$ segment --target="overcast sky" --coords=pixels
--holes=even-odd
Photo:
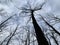
[[[6,19],[5,18],[9,17],[9,16],[16,14],[15,17],[12,18],[13,20],[10,20],[12,24],[13,23],[13,27],[12,28],[15,27],[16,25],[14,25],[14,24],[20,24],[22,26],[26,25],[26,23],[29,18],[28,16],[23,18],[22,17],[19,17],[19,13],[21,12],[21,10],[19,10],[18,8],[24,7],[24,5],[28,5],[28,6],[25,6],[26,8],[29,8],[29,5],[27,4],[28,1],[30,4],[33,10],[36,7],[39,8],[40,5],[44,2],[46,2],[42,8],[42,10],[39,10],[34,13],[35,15],[36,20],[38,20],[38,24],[40,25],[40,23],[41,23],[41,25],[43,24],[45,26],[43,23],[39,22],[39,15],[36,14],[41,14],[43,16],[47,17],[47,15],[46,15],[47,13],[50,14],[51,16],[54,16],[52,14],[53,14],[59,18],[60,18],[60,0],[0,0],[0,22]],[[60,28],[59,28],[60,27],[60,23],[57,24],[53,26],[56,27],[56,29],[59,31]],[[47,18],[48,23],[49,22],[49,18]],[[30,23],[28,25],[32,26],[32,24]],[[1,14],[3,14],[3,16],[1,17]],[[20,15],[24,15],[23,13],[21,14]],[[4,11],[1,11],[1,9]],[[7,32],[7,34],[10,34]],[[26,15],[28,15],[27,13]],[[6,36],[6,33],[5,33]],[[37,16],[36,16],[37,15]],[[3,18],[4,18],[4,19]],[[31,27],[32,28],[32,27]],[[3,38],[2,38],[3,39]]]

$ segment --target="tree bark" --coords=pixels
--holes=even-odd
[[[43,31],[42,30],[37,23],[33,13],[35,11],[31,11],[32,22],[35,30],[36,36],[38,43],[38,45],[49,45],[48,41],[47,40],[44,35]]]

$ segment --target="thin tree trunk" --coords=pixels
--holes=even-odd
[[[60,35],[60,33],[51,25],[40,15],[41,17],[47,25],[51,27],[56,33]]]
[[[9,35],[2,41],[0,45],[4,45],[3,44],[11,35],[13,33],[9,33],[11,34]]]
[[[12,38],[17,30],[18,26],[17,26],[15,30],[11,36],[8,40],[6,44],[7,45],[9,45],[9,43]]]
[[[59,44],[55,37],[53,32],[51,32],[52,34],[52,36],[51,36],[54,40],[56,44],[56,45],[60,45]]]
[[[27,35],[28,45],[30,45],[30,31],[28,29]]]
[[[59,45],[58,42],[54,36],[51,36],[54,40],[57,45]]]
[[[48,36],[48,34],[46,34],[46,36],[49,41],[49,45],[51,45],[51,42]]]
[[[0,24],[0,29],[5,26],[6,28],[5,24],[6,26],[6,22],[14,16],[10,16],[10,17],[6,19],[6,20],[1,23]],[[2,31],[1,29],[0,33]]]

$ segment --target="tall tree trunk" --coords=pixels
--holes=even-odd
[[[43,31],[42,30],[37,23],[33,13],[35,11],[31,11],[31,15],[32,19],[33,22],[32,22],[35,29],[36,36],[38,43],[38,45],[49,45],[48,41],[47,40],[44,35]]]

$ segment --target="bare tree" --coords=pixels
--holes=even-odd
[[[38,41],[38,45],[49,45],[47,39],[45,37],[43,32],[42,31],[42,30],[37,23],[35,18],[34,17],[33,11],[31,12],[33,23],[35,29],[36,35]]]
[[[51,25],[40,15],[41,17],[47,25],[53,29],[56,33],[60,35],[60,33]]]
[[[14,16],[10,16],[10,17],[6,19],[6,20],[1,23],[0,24],[0,29],[5,26],[7,21],[13,17]],[[1,29],[0,33],[2,31]]]
[[[18,25],[8,40],[6,44],[7,45],[9,45],[9,43],[12,38],[16,32],[18,27]]]
[[[45,4],[45,2],[41,6],[40,8],[36,8],[36,9],[31,9],[31,6],[29,5],[30,6],[30,9],[28,9],[24,7],[21,10],[22,10],[22,13],[29,13],[30,12],[31,13],[32,22],[35,30],[36,36],[38,42],[38,45],[49,45],[49,43],[48,43],[47,39],[45,38],[45,36],[41,28],[37,23],[36,19],[35,20],[34,13],[35,11],[40,10],[42,9],[42,6]],[[29,3],[28,4],[29,4]]]
[[[39,26],[39,24],[38,24],[37,19],[35,18],[35,12],[39,10],[42,10],[42,8],[46,2],[43,3],[41,5],[40,4],[38,6],[36,5],[36,7],[33,8],[33,5],[35,6],[34,4],[35,2],[33,2],[33,5],[31,5],[29,1],[27,3],[26,5],[24,5],[21,8],[19,8],[15,6],[17,8],[21,11],[21,13],[19,13],[20,17],[28,17],[29,16],[29,18],[28,21],[26,20],[27,22],[26,22],[26,25],[28,25],[28,23],[30,23],[29,21],[32,21],[31,24],[33,24],[34,29],[33,29],[35,31],[34,33],[33,32],[30,32],[29,26],[28,27],[26,26],[27,28],[24,27],[21,27],[24,28],[22,30],[25,30],[24,32],[22,31],[23,33],[22,33],[22,36],[21,35],[20,33],[21,31],[17,31],[18,30],[18,25],[13,32],[10,33],[9,31],[10,35],[9,35],[0,43],[0,45],[6,44],[5,45],[9,45],[11,43],[11,41],[13,41],[14,40],[15,41],[15,40],[18,40],[19,41],[19,45],[22,45],[22,43],[24,43],[24,45],[30,45],[31,43],[33,43],[33,45],[35,45],[35,41],[37,41],[38,42],[38,45],[52,45],[52,43],[51,43],[51,38],[53,39],[56,45],[59,45],[58,41],[57,41],[57,38],[55,37],[55,35],[54,35],[55,33],[58,34],[60,36],[60,32],[58,32],[56,28],[54,28],[54,26],[49,23],[48,23],[48,21],[45,20],[45,18],[43,16],[40,15],[41,16],[41,19],[39,21],[43,20],[45,25],[46,24],[48,27],[47,28],[50,28],[50,29],[47,29],[45,28],[45,29],[42,29],[43,28],[41,25]],[[8,20],[12,18],[13,16],[11,16],[1,23],[0,23],[0,29],[6,28],[5,27],[8,26],[6,25]],[[54,17],[52,16],[53,20],[56,20],[56,21],[60,22],[60,19],[56,17]],[[32,38],[29,37],[31,36],[30,34],[32,34],[33,36],[32,36],[33,37],[33,41],[30,40]],[[27,37],[25,37],[23,40],[24,34],[23,33],[25,33]],[[47,30],[50,31],[49,33],[51,33],[52,35],[48,34]],[[10,2],[10,0],[8,0],[7,2]],[[3,11],[3,9],[1,10],[0,11]],[[26,30],[27,34],[25,33]],[[14,0],[11,0],[11,2]],[[23,14],[23,16],[20,15]],[[51,32],[51,29],[52,29],[52,32]],[[48,37],[50,36],[51,38]],[[20,36],[22,37],[20,38]],[[35,39],[35,37],[37,38]],[[11,4],[13,4],[11,3]],[[37,3],[37,4],[39,4]],[[19,18],[17,17],[17,18]],[[3,31],[1,30],[1,31]],[[46,31],[44,32],[44,31]],[[16,33],[16,32],[18,32]],[[46,34],[45,33],[46,32]],[[18,35],[16,36],[16,35]],[[17,38],[17,37],[19,37]],[[13,38],[15,38],[13,39]],[[38,39],[36,40],[36,39]],[[4,43],[4,42],[6,42]],[[23,42],[21,43],[21,42]],[[49,16],[50,17],[50,16]],[[55,22],[56,23],[56,22]],[[22,24],[23,24],[23,23]],[[41,24],[41,23],[40,23]],[[42,27],[42,28],[41,28]],[[53,32],[54,31],[54,32]],[[35,34],[34,34],[35,33]],[[49,36],[48,36],[49,35]],[[25,38],[26,38],[26,39]],[[21,43],[21,44],[20,43]]]

